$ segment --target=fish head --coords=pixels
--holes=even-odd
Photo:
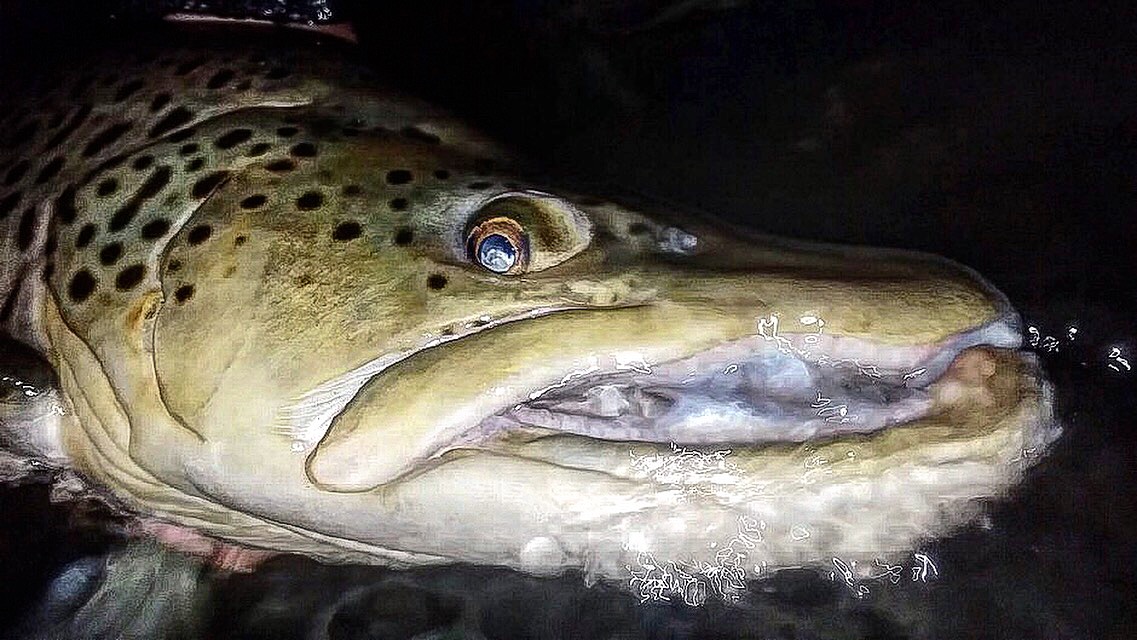
[[[466,561],[548,572],[577,567],[598,575],[621,576],[641,553],[715,563],[729,541],[763,542],[753,559],[784,566],[823,561],[835,554],[893,555],[971,518],[977,499],[998,496],[1022,476],[1022,451],[1041,452],[1055,437],[1046,386],[1031,357],[1020,352],[1018,318],[1002,294],[972,271],[942,258],[902,251],[811,244],[766,236],[638,199],[602,196],[533,175],[495,144],[448,116],[365,88],[327,91],[298,83],[288,103],[259,98],[202,118],[127,153],[109,170],[122,197],[98,224],[128,239],[108,261],[98,243],[80,246],[82,219],[64,231],[45,323],[76,424],[62,438],[75,464],[135,507],[234,541],[325,558],[410,563]],[[95,216],[105,178],[99,175],[71,194]],[[205,166],[182,166],[188,146],[209,150]]]

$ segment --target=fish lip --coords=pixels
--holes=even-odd
[[[864,363],[855,357],[829,359],[797,348],[813,335],[795,334],[784,343],[767,336],[749,336],[682,358],[652,366],[657,371],[633,382],[627,371],[597,370],[561,384],[531,392],[529,401],[507,406],[481,420],[464,432],[438,444],[427,459],[436,459],[453,450],[493,447],[492,441],[521,429],[537,435],[580,436],[613,443],[640,442],[668,444],[758,447],[781,442],[808,442],[852,433],[867,434],[913,422],[927,415],[932,401],[926,389],[943,375],[959,354],[972,347],[989,347],[1017,351],[1023,343],[1017,314],[1004,314],[988,323],[928,345],[892,345],[844,336],[826,336],[828,346],[851,356],[856,349],[868,349],[893,358],[887,365]],[[605,418],[587,415],[582,425],[563,427],[565,415],[575,419],[581,415],[555,410],[557,400],[565,400],[565,389],[571,393],[625,383],[630,391],[654,391],[645,381],[662,369],[667,371],[654,382],[654,388],[682,392],[683,382],[676,379],[675,372],[697,360],[709,360],[720,369],[758,360],[772,354],[792,360],[815,371],[832,367],[828,382],[859,381],[866,386],[874,384],[881,395],[895,394],[902,397],[881,402],[881,414],[869,416],[868,421],[845,420],[846,413],[836,413],[840,400],[814,388],[815,395],[802,396],[803,388],[797,388],[794,408],[808,415],[798,426],[783,432],[749,432],[716,439],[703,439],[688,429],[656,429],[659,422],[647,417],[648,430],[629,429],[624,413],[607,417],[617,422],[610,428],[598,423]],[[548,412],[548,422],[533,418],[540,411]],[[725,403],[707,405],[713,410],[728,407]],[[559,426],[548,426],[560,416]]]

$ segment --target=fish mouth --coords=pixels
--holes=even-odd
[[[977,348],[1014,350],[1022,345],[1017,316],[1008,315],[971,330],[929,345],[896,345],[852,337],[811,334],[756,335],[735,340],[686,357],[650,365],[633,352],[613,355],[613,366],[604,369],[596,360],[588,368],[568,374],[558,383],[529,393],[529,399],[495,412],[449,442],[441,443],[432,458],[455,448],[478,447],[501,436],[521,431],[534,435],[568,434],[607,441],[626,442],[755,446],[778,443],[815,441],[851,434],[867,434],[919,420],[933,412],[937,405],[936,385],[968,372],[955,371],[967,367],[991,367],[992,363],[959,364],[962,355]]]
[[[554,436],[580,439],[605,448],[637,443],[728,446],[755,450],[776,444],[816,442],[874,434],[913,423],[958,406],[964,409],[956,433],[959,438],[986,423],[982,411],[994,402],[988,387],[1002,379],[1017,379],[1012,365],[1022,340],[1013,312],[933,343],[902,344],[821,332],[776,333],[777,316],[757,318],[754,331],[732,339],[693,344],[676,329],[666,338],[645,330],[640,343],[656,351],[623,345],[629,334],[602,329],[624,314],[625,327],[653,314],[669,318],[669,311],[648,307],[565,311],[493,326],[419,351],[376,372],[349,401],[306,462],[310,480],[322,489],[340,492],[367,491],[420,476],[464,451],[479,450],[528,457],[528,444]],[[552,334],[561,337],[557,344],[546,344],[551,360],[537,356],[492,375],[472,372],[461,363],[491,362],[506,345],[533,345]],[[571,469],[579,463],[568,449],[554,453],[552,462]],[[572,352],[572,358],[556,361],[556,355]],[[433,392],[423,392],[427,380],[435,385]]]

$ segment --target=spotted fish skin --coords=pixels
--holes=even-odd
[[[401,135],[421,141],[438,142],[432,128],[447,125],[438,110],[388,91],[386,101],[356,93],[360,87],[374,88],[374,80],[364,68],[327,56],[304,58],[283,46],[209,51],[204,48],[162,50],[143,47],[142,53],[72,71],[43,96],[11,106],[0,125],[0,255],[0,320],[6,332],[41,349],[47,347],[36,314],[47,282],[61,301],[81,304],[88,311],[119,303],[155,285],[158,260],[173,237],[216,188],[236,173],[260,169],[279,176],[318,163],[318,144],[361,135]],[[464,142],[489,157],[495,153],[486,141],[467,138]]]
[[[1019,354],[1014,314],[1000,293],[960,265],[919,254],[811,245],[724,230],[713,225],[579,195],[528,179],[495,144],[436,109],[387,90],[338,54],[242,47],[169,49],[108,63],[48,85],[47,98],[4,115],[0,164],[0,288],[5,330],[37,349],[54,366],[67,405],[58,443],[69,463],[138,511],[241,544],[320,557],[401,565],[460,561],[499,564],[547,574],[571,567],[610,577],[623,575],[647,540],[662,557],[714,561],[714,548],[737,533],[740,518],[761,518],[771,533],[760,553],[772,566],[808,563],[851,552],[889,555],[966,518],[971,497],[995,495],[1016,480],[1022,468],[1005,464],[1014,452],[1043,449],[1053,438],[1045,389],[1030,359]],[[881,397],[912,395],[901,367],[926,370],[918,416],[883,401],[869,407],[876,422],[860,430],[828,428],[806,371],[845,369],[868,356],[867,372],[892,381]],[[690,501],[632,460],[668,456],[670,433],[690,444],[730,448],[737,476]],[[489,226],[525,229],[513,244],[526,269],[502,274],[476,261],[470,239]],[[774,428],[745,403],[767,392],[766,371],[799,381],[792,403],[771,402]],[[804,412],[805,436],[793,436],[780,416]],[[667,400],[695,387],[707,391],[686,405]],[[776,537],[805,522],[819,535]],[[678,416],[661,437],[657,416]],[[785,336],[764,333],[780,316]],[[801,474],[825,459],[827,474]],[[566,387],[596,386],[569,398]]]

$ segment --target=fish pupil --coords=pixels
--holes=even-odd
[[[508,238],[500,234],[489,234],[478,244],[478,260],[481,265],[491,271],[498,273],[504,273],[509,271],[517,261],[517,249]]]

